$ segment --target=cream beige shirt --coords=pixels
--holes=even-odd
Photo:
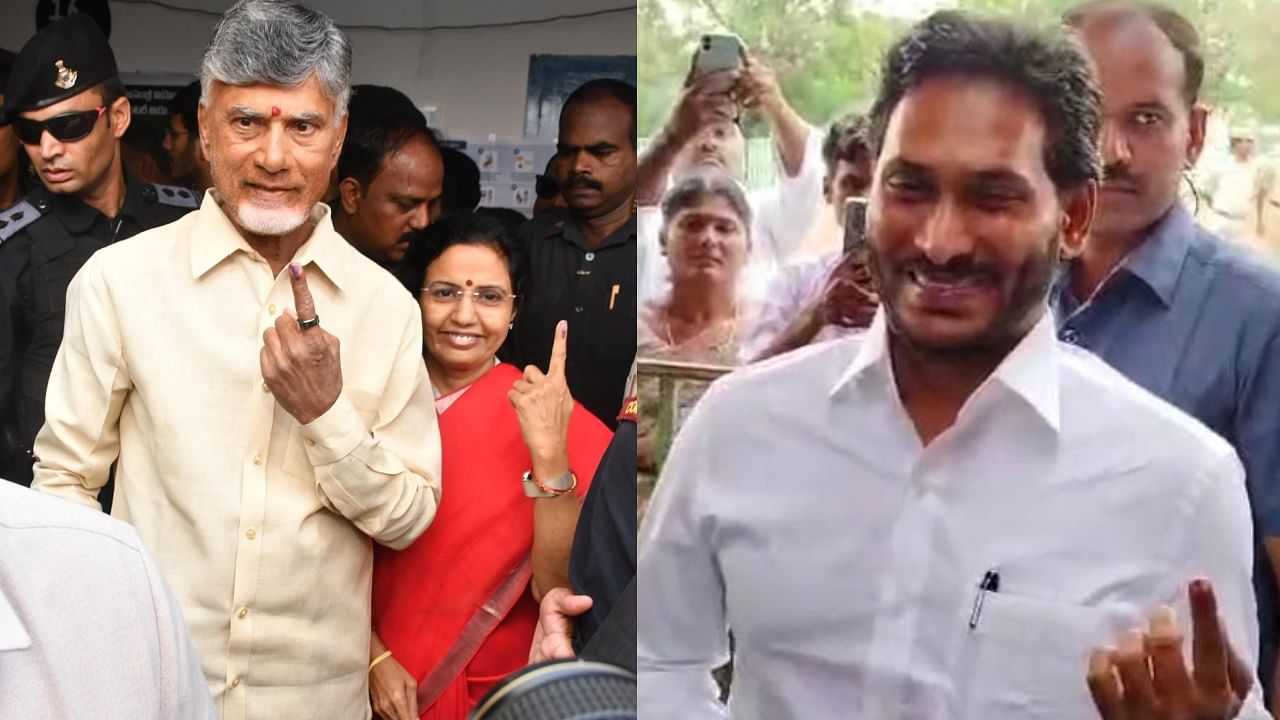
[[[326,206],[316,206],[314,232],[294,257],[305,268],[322,326],[341,341],[343,390],[335,405],[303,427],[277,403],[263,381],[259,361],[263,332],[293,300],[287,269],[274,278],[267,263],[245,243],[210,193],[196,213],[97,252],[69,286],[64,339],[52,371],[46,402],[46,424],[36,440],[35,488],[91,506],[118,456],[113,514],[135,525],[178,597],[221,720],[368,718],[367,678],[372,552],[370,538],[393,548],[407,547],[431,522],[440,498],[440,446],[430,383],[422,357],[421,318],[413,298],[385,271],[353,249],[333,230]]]

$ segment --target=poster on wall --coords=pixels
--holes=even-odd
[[[166,184],[175,184],[169,174],[169,157],[163,146],[165,130],[168,126],[169,105],[174,95],[196,79],[191,75],[176,73],[146,72],[125,72],[120,77],[130,103],[132,118],[124,139],[126,159],[129,163],[128,171],[138,179]]]
[[[475,162],[480,171],[481,193],[481,206],[511,208],[531,217],[533,204],[536,198],[535,190],[536,178],[556,151],[554,144],[544,140],[536,139],[507,141],[499,140],[481,141],[452,139],[441,143],[464,152]]]
[[[619,79],[636,86],[637,80],[636,57],[630,56],[530,55],[524,133],[526,137],[554,140],[558,130],[559,114],[564,101],[574,90],[589,80],[599,78]]]

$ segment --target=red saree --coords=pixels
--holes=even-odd
[[[422,688],[429,675],[436,699],[428,706],[419,705],[420,718],[435,720],[462,720],[493,683],[526,665],[539,610],[528,588],[534,501],[523,494],[520,478],[532,463],[507,393],[522,373],[510,364],[499,364],[472,385],[438,418],[443,458],[441,502],[431,526],[411,547],[399,552],[376,546],[372,598],[373,623],[384,643]],[[584,407],[577,406],[571,417],[568,446],[570,463],[578,478],[577,495],[582,498],[612,434]],[[459,641],[465,630],[476,638],[471,642]]]

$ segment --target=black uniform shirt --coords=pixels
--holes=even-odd
[[[556,325],[562,319],[569,323],[566,377],[572,396],[611,428],[616,427],[616,411],[623,397],[627,377],[636,353],[636,223],[635,216],[595,247],[590,247],[566,208],[548,212],[520,226],[519,235],[528,252],[529,271],[511,339],[510,360],[519,366],[534,365],[546,371]]]
[[[124,203],[116,218],[109,218],[72,195],[52,193],[41,186],[0,217],[0,281],[0,476],[30,484],[30,450],[44,417],[44,397],[53,361],[61,341],[67,288],[74,275],[95,251],[111,243],[176,220],[197,206],[194,194],[183,188],[140,183],[127,179]]]

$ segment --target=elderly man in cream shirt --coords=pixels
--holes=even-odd
[[[355,251],[334,231],[322,196],[342,145],[350,86],[351,46],[328,17],[291,2],[243,0],[225,13],[203,58],[200,128],[214,183],[198,212],[95,254],[77,275],[68,291],[65,338],[53,368],[46,403],[46,424],[37,438],[34,488],[92,506],[113,462],[117,463],[114,514],[136,527],[177,595],[221,719],[369,718],[367,680],[372,540],[399,549],[411,544],[430,524],[440,499],[440,448],[430,385],[423,361],[421,319],[417,306],[390,275]]]

